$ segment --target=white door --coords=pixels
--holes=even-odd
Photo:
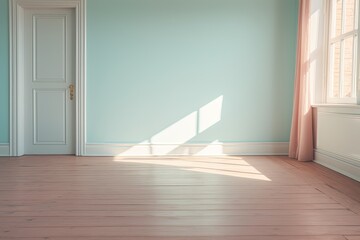
[[[24,46],[24,88],[25,148],[25,154],[74,154],[75,152],[75,85],[75,60],[75,32],[74,9],[26,9],[24,16],[25,27],[24,36],[25,43]]]

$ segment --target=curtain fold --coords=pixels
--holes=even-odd
[[[310,83],[309,70],[310,65],[309,36],[310,6],[310,0],[299,0],[298,34],[297,39],[297,47],[296,66],[294,90],[293,110],[289,149],[289,157],[297,159],[300,161],[310,161],[314,159],[313,152],[314,145],[313,142],[313,123],[312,116]]]

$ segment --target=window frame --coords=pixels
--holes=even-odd
[[[357,28],[349,32],[341,33],[334,37],[331,36],[336,26],[334,23],[336,16],[336,9],[332,7],[336,0],[331,0],[329,1],[325,1],[326,4],[325,9],[326,16],[325,31],[325,44],[326,48],[325,61],[325,69],[326,67],[324,83],[325,102],[331,104],[360,104],[360,33],[360,0],[355,0],[356,6],[354,10],[354,28],[357,24]],[[344,69],[343,65],[344,40],[352,36],[354,37],[353,46],[354,51],[353,64],[353,74],[352,93],[353,97],[342,97],[342,73]],[[340,43],[341,54],[340,65],[340,72],[339,87],[340,97],[332,97],[332,76],[331,72],[332,68],[332,51],[331,46],[335,43]],[[342,29],[344,29],[345,23],[345,7],[346,0],[343,0],[342,7]],[[356,8],[357,10],[357,23],[356,20]],[[358,39],[355,42],[355,36]]]

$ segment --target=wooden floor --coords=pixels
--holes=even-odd
[[[237,239],[256,240],[360,240],[360,183],[354,181],[314,163],[302,163],[283,157],[258,156],[230,157],[128,158],[54,156],[30,156],[18,158],[0,158],[0,239],[107,240],[186,240],[233,240]]]

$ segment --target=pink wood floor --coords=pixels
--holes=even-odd
[[[360,240],[360,183],[343,176],[314,163],[301,163],[284,157],[264,156],[229,157],[118,158],[106,157],[39,156],[29,156],[18,158],[0,158],[0,239],[102,240],[166,240],[221,240],[313,240]]]

